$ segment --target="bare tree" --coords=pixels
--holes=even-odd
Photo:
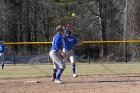
[[[139,0],[135,0],[131,1],[132,0],[127,0],[127,5],[128,3],[126,14],[127,14],[127,18],[126,20],[127,22],[126,27],[126,31],[125,36],[126,34],[126,40],[138,40],[140,39],[139,34],[140,36],[140,29],[139,31],[140,27],[139,23],[140,19],[139,16],[140,12],[139,10],[140,8],[139,3],[140,5],[140,1]],[[128,54],[127,54],[129,59],[131,60],[129,61],[138,61],[139,59],[139,55],[140,57],[139,53],[140,49],[139,48],[140,44],[138,43],[129,43],[127,46],[127,48]]]

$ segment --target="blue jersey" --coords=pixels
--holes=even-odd
[[[70,36],[65,36],[66,39],[64,39],[64,47],[66,50],[70,50],[73,49],[74,45],[79,42],[78,41],[74,36],[68,35]]]
[[[4,51],[4,44],[0,44],[0,53],[3,53]]]
[[[61,49],[62,51],[63,47],[63,36],[59,33],[57,33],[53,38],[51,50],[57,50]]]

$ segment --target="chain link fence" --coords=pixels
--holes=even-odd
[[[102,54],[102,44],[92,44],[90,43],[86,44],[76,45],[74,49],[75,55],[75,62],[84,63],[89,63],[90,65],[91,61],[93,63],[99,63],[106,62],[111,63],[116,62],[118,63],[123,62],[127,63],[128,62],[138,62],[138,60],[130,60],[131,56],[126,46],[125,50],[124,52],[124,48],[122,48],[123,43],[119,43],[117,42],[116,44],[110,43],[108,45],[108,54],[104,56]],[[36,63],[52,63],[52,61],[49,56],[50,46],[51,48],[50,44],[49,46],[44,44],[44,45],[39,44],[37,45],[35,44],[31,45],[37,49],[37,51],[36,52],[26,51],[21,50],[17,52],[16,50],[11,48],[11,45],[5,45],[5,63],[10,64],[19,64]],[[19,46],[19,50],[21,48],[18,44],[14,46]],[[25,46],[27,46],[26,43]],[[138,54],[137,56],[139,56]],[[23,46],[22,47],[23,49]],[[38,51],[39,50],[41,51]]]

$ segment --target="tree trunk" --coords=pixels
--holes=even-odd
[[[127,28],[126,33],[126,39],[129,40],[138,40],[140,39],[139,35],[140,37],[140,26],[139,21],[140,23],[140,16],[139,18],[140,13],[139,8],[140,10],[140,1],[138,0],[128,0],[128,4],[127,15],[127,21],[126,28],[127,26],[126,30]],[[130,61],[138,61],[140,56],[139,51],[140,53],[140,48],[139,50],[140,44],[138,43],[130,43],[128,44],[128,48],[127,52],[128,50],[128,56],[129,54]]]

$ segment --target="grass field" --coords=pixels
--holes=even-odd
[[[95,64],[81,63],[77,63],[76,66],[77,66],[76,71],[79,75],[91,75],[91,76],[111,74],[115,75],[118,74],[118,75],[125,74],[140,74],[140,64],[138,63],[132,64],[128,63],[128,64],[123,63],[119,64]],[[47,76],[51,76],[53,65],[51,64],[16,64],[16,66],[15,66],[11,64],[12,65],[5,65],[5,69],[0,71],[0,78],[9,78],[26,77],[32,77]],[[69,64],[68,63],[65,72],[64,70],[63,76],[71,75],[71,65]]]

